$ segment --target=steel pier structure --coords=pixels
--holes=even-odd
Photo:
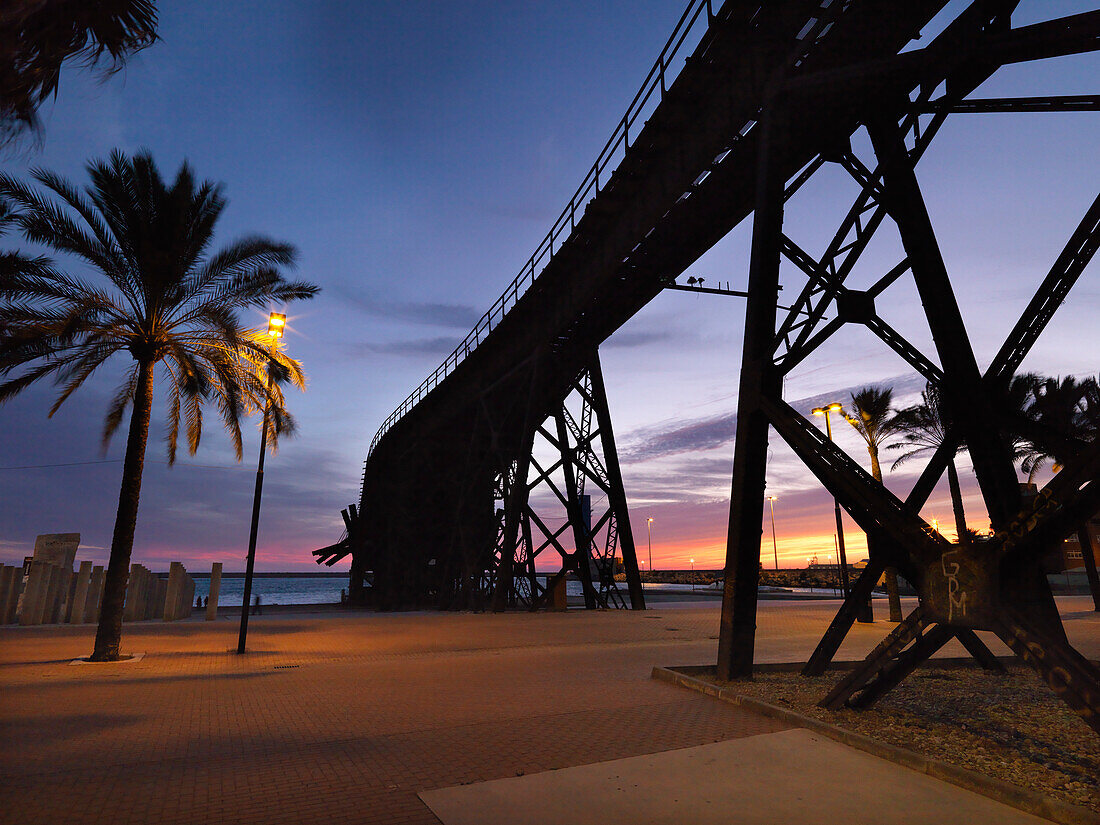
[[[545,606],[567,572],[581,579],[587,607],[645,607],[598,352],[600,344],[749,214],[753,220],[718,668],[722,679],[752,675],[767,438],[774,429],[869,536],[872,559],[807,666],[808,674],[826,668],[880,571],[894,565],[919,590],[920,605],[825,702],[833,706],[873,702],[949,639],[958,637],[984,665],[998,666],[973,631],[993,631],[1038,671],[1092,726],[1100,730],[1100,672],[1068,644],[1037,558],[1100,509],[1100,444],[1085,445],[1030,506],[1022,508],[1001,409],[994,401],[1093,256],[1100,241],[1100,197],[1089,209],[986,373],[977,364],[914,170],[946,118],[979,112],[1100,110],[1100,96],[978,99],[970,95],[1001,67],[1100,48],[1100,11],[1016,27],[1013,0],[974,0],[930,41],[918,38],[946,1],[792,0],[761,2],[692,0],[634,101],[566,209],[521,272],[459,348],[383,423],[365,462],[360,502],[344,512],[347,537],[315,554],[322,563],[353,555],[350,597],[384,609],[421,605],[473,609]],[[951,421],[950,436],[904,501],[893,496],[782,400],[782,378],[849,324],[861,324],[939,389]],[[948,544],[918,514],[960,443],[968,448],[996,536],[989,541]],[[859,191],[820,258],[799,247],[784,230],[784,204],[825,165],[843,170]],[[875,300],[901,278],[912,279],[922,304],[936,353],[923,353],[876,314]],[[844,282],[882,223],[895,225],[905,256],[865,291]],[[783,315],[776,307],[782,261],[799,271],[804,287]],[[549,522],[538,513],[536,490],[547,491],[566,511],[565,523]],[[561,571],[544,584],[533,575],[540,553],[557,557]],[[622,555],[625,583],[611,576],[614,556]],[[606,507],[589,513],[592,491]]]

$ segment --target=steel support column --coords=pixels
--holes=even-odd
[[[608,484],[609,505],[616,515],[618,544],[621,551],[631,606],[634,610],[645,609],[645,605],[635,544],[633,537],[627,501],[621,473],[598,351],[593,357],[590,369],[592,401],[600,435]]]
[[[767,103],[758,125],[759,137],[756,177],[756,190],[743,352],[740,380],[723,599],[717,666],[719,679],[750,678],[752,673],[756,624],[761,528],[763,516],[769,423],[761,404],[763,395],[780,395],[780,379],[772,361],[778,299],[785,182],[782,167],[785,121],[776,99]]]

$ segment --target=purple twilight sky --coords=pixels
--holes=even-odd
[[[300,247],[298,274],[324,288],[317,300],[290,308],[289,352],[302,360],[311,380],[307,394],[291,399],[301,434],[268,460],[257,569],[315,569],[309,551],[340,538],[340,509],[355,499],[366,449],[380,422],[451,350],[519,270],[590,166],[681,15],[685,0],[532,3],[450,2],[160,2],[160,41],[103,84],[75,68],[64,72],[58,99],[43,110],[44,139],[0,160],[3,169],[19,176],[40,165],[83,184],[87,159],[148,147],[168,175],[187,157],[201,177],[223,181],[230,203],[218,231],[218,244],[258,231]],[[653,301],[607,342],[601,350],[636,539],[641,547],[652,515],[655,565],[720,567],[723,559],[744,306],[740,299],[669,292]],[[1097,191],[1100,172],[1100,118],[1094,113],[957,116],[950,119],[917,169],[980,364],[988,363]],[[81,558],[106,559],[121,473],[122,438],[101,456],[98,436],[118,367],[91,379],[52,419],[45,418],[54,388],[39,386],[0,408],[0,563],[21,562],[39,532],[80,532]],[[199,571],[213,559],[243,570],[259,429],[252,426],[241,465],[211,421],[198,454],[165,466],[162,396],[157,397],[133,560],[161,569],[176,559]],[[839,340],[802,364],[786,381],[785,398],[804,411],[872,382],[894,385],[900,403],[914,402],[922,384],[907,366],[862,330],[846,328]],[[831,499],[774,437],[768,490],[775,492],[780,563],[795,565],[832,550]],[[1083,376],[1098,370],[1097,267],[1095,261],[1023,366],[1029,371]],[[1001,70],[976,95],[1096,94],[1098,56],[1086,55]],[[810,252],[819,253],[855,194],[851,183],[828,168],[789,203],[787,231]],[[686,273],[744,285],[751,220],[738,227]],[[882,315],[928,354],[933,352],[911,282],[893,286],[879,306]],[[896,235],[886,226],[852,278],[861,285],[901,258]],[[1095,8],[1095,3],[1024,0],[1013,20],[1020,24]],[[838,441],[866,466],[866,451],[852,430],[837,423]],[[972,527],[987,524],[964,460]],[[946,489],[938,491],[924,512],[951,522]],[[888,473],[887,485],[904,495],[916,469]],[[966,4],[951,2],[916,48]],[[860,557],[861,537],[850,521],[852,556]]]

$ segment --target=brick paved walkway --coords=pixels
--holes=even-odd
[[[512,614],[508,615],[420,614],[265,615],[250,622],[250,655],[235,656],[235,622],[138,623],[125,628],[123,649],[146,652],[143,660],[127,664],[69,665],[91,648],[93,628],[0,628],[0,823],[342,823],[438,822],[416,796],[418,791],[674,749],[780,730],[778,722],[649,679],[653,664],[704,664],[714,660],[718,615],[717,605],[660,606],[644,613]],[[807,654],[836,605],[761,603],[760,661]],[[858,628],[842,653],[859,657],[886,633],[886,624]],[[1069,624],[1073,641],[1100,639],[1100,623],[1081,610]]]

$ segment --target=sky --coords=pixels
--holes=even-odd
[[[685,0],[532,3],[450,2],[359,3],[221,0],[160,2],[160,40],[104,82],[71,66],[63,73],[58,98],[44,108],[42,138],[0,158],[0,168],[19,177],[42,166],[83,184],[87,160],[148,148],[168,176],[187,158],[200,177],[223,182],[229,205],[216,232],[218,246],[253,232],[296,244],[300,253],[296,275],[321,286],[319,298],[289,307],[288,352],[302,361],[310,379],[306,394],[289,399],[300,433],[267,459],[257,570],[315,570],[311,551],[341,538],[340,509],[357,499],[363,458],[379,424],[446,356],[514,277],[572,194],[641,83],[683,10]],[[636,542],[647,561],[646,518],[652,518],[652,566],[716,568],[723,566],[744,303],[736,298],[669,291],[656,298],[603,344],[601,355]],[[1094,112],[1021,115],[958,115],[949,119],[917,170],[979,362],[987,365],[1093,198],[1100,180],[1100,120]],[[0,563],[20,563],[39,533],[80,532],[80,559],[106,561],[121,475],[122,437],[100,451],[102,422],[122,361],[97,374],[50,419],[46,414],[57,390],[41,385],[0,406]],[[238,465],[224,435],[208,426],[198,453],[166,466],[163,395],[157,395],[132,560],[160,570],[176,559],[198,572],[218,560],[229,570],[243,570],[259,436],[258,422],[247,431],[244,460]],[[893,387],[898,405],[916,402],[923,382],[868,332],[851,326],[787,377],[784,398],[803,413],[869,384]],[[779,566],[802,566],[833,551],[832,499],[773,434],[767,483],[774,502]],[[1097,372],[1097,269],[1095,260],[1022,367],[1053,376]],[[805,249],[820,254],[856,192],[841,173],[827,167],[787,205],[786,231]],[[975,96],[1095,94],[1100,60],[1089,54],[1000,70]],[[751,223],[746,220],[684,273],[744,287]],[[910,279],[903,279],[878,303],[881,315],[930,356],[934,353]],[[860,287],[901,259],[896,233],[885,225],[849,282]],[[1024,0],[1013,19],[1016,25],[1091,9],[1094,3]],[[960,461],[970,527],[988,526],[966,458]],[[866,467],[866,450],[853,430],[834,419],[837,442]],[[923,514],[952,523],[946,485],[940,485]],[[887,471],[886,485],[904,497],[920,467]],[[846,518],[849,561],[865,555],[862,533]],[[963,5],[953,1],[915,46],[921,45]],[[771,527],[765,522],[763,559],[772,564]],[[790,297],[801,286],[794,272],[783,270]]]

